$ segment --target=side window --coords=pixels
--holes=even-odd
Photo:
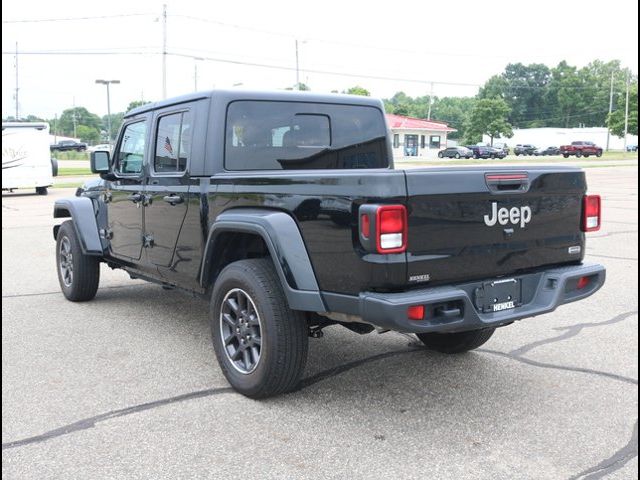
[[[189,112],[179,112],[181,113],[172,114],[161,117],[158,123],[156,138],[156,143],[154,161],[154,171],[158,173],[178,173],[186,171],[191,149],[191,116]]]
[[[142,171],[144,156],[146,149],[146,121],[142,121],[127,125],[124,130],[121,141],[117,158],[117,172],[124,174],[138,174]]]

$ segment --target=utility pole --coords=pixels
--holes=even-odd
[[[428,120],[431,120],[432,100],[434,88],[434,84],[432,81],[430,84],[430,87],[431,85],[429,97],[428,114]]]
[[[614,77],[614,73],[613,69],[611,73],[610,88],[610,93],[609,112],[608,121],[610,118],[612,113],[613,105],[613,95]],[[608,124],[607,125],[607,132],[606,151],[609,151],[610,145],[610,135],[611,131]]]
[[[58,144],[57,143],[57,130],[58,118],[57,113],[55,113],[54,118],[54,143]]]
[[[167,81],[166,77],[167,47],[167,5],[163,3],[163,13],[162,17],[163,27],[163,36],[162,59],[162,93],[163,99],[167,99]]]
[[[16,42],[15,57],[15,120],[18,121],[19,119],[19,86],[18,63],[18,42]]]
[[[296,90],[300,90],[299,75],[299,58],[298,41],[299,40],[295,39],[295,51],[296,71]]]
[[[76,114],[75,95],[73,98],[73,112],[72,116],[73,124],[73,134],[74,138],[77,138],[77,121]]]
[[[628,123],[629,117],[629,106],[630,84],[630,78],[627,72],[626,87],[626,91],[625,112],[624,135],[624,153],[626,156],[627,146]]]

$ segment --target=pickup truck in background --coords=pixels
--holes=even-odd
[[[209,317],[213,346],[222,371],[235,390],[255,399],[295,390],[305,366],[309,337],[320,338],[324,328],[337,324],[357,333],[396,331],[415,334],[427,348],[452,354],[474,350],[489,340],[497,328],[552,311],[558,306],[590,297],[605,283],[605,270],[601,265],[584,262],[586,233],[600,228],[600,196],[588,195],[584,171],[574,167],[474,167],[395,170],[382,102],[368,97],[297,92],[255,92],[235,90],[199,93],[145,105],[126,113],[113,153],[102,151],[91,153],[91,167],[104,181],[78,191],[78,196],[55,201],[54,217],[67,220],[53,228],[60,288],[69,301],[90,301],[98,290],[101,263],[168,288],[179,288],[210,299]]]
[[[587,157],[592,156],[601,157],[603,153],[603,149],[599,147],[592,142],[586,141],[575,141],[568,145],[562,145],[560,148],[560,152],[566,159],[570,156],[583,157]]]
[[[86,143],[81,142],[77,142],[73,140],[62,140],[55,144],[50,145],[50,151],[76,151],[80,152],[82,151],[86,151],[88,146]]]

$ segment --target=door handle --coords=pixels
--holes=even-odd
[[[142,201],[143,199],[143,195],[140,193],[136,193],[128,196],[128,197],[126,198],[134,203],[138,203]]]
[[[163,197],[163,200],[173,206],[183,203],[184,201],[183,197],[178,195],[169,195]]]

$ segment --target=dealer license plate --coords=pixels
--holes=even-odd
[[[512,278],[510,279],[503,279],[484,283],[481,287],[477,288],[475,293],[476,307],[484,313],[499,312],[515,308],[521,305],[521,281]]]

